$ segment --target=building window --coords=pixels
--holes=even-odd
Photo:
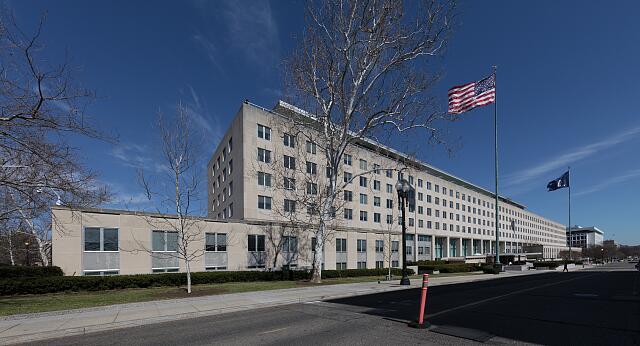
[[[336,252],[347,252],[347,239],[345,238],[336,238]]]
[[[380,165],[376,164],[373,164],[374,173],[376,174],[380,174]]]
[[[271,151],[262,148],[258,148],[258,161],[261,162],[267,163],[271,163]]]
[[[387,199],[386,202],[386,208],[391,209],[393,208],[393,203],[392,199]]]
[[[352,155],[348,154],[344,154],[343,161],[344,164],[351,166],[352,164]]]
[[[374,222],[376,223],[380,223],[381,221],[381,217],[380,213],[374,213]]]
[[[384,251],[384,241],[382,240],[376,240],[375,243],[375,249],[376,253],[383,253]]]
[[[268,196],[264,196],[260,195],[258,197],[258,208],[261,209],[267,210],[271,210],[272,198]]]
[[[348,208],[345,208],[344,211],[344,218],[348,220],[352,220],[353,218],[353,210]]]
[[[306,141],[306,152],[312,154],[316,154],[316,143],[312,141]]]
[[[296,204],[294,200],[284,199],[284,211],[290,213],[296,212],[295,211],[295,206]]]
[[[381,182],[377,180],[374,180],[374,190],[380,191],[381,187]]]
[[[390,225],[393,223],[393,216],[389,214],[387,214],[386,217],[386,222],[389,226]]]
[[[283,163],[285,168],[290,169],[295,169],[296,167],[295,162],[295,158],[290,156],[284,155],[284,158]]]
[[[249,234],[248,237],[248,251],[251,252],[264,252],[265,250],[265,237],[266,236],[262,235]]]
[[[258,129],[258,138],[269,140],[271,139],[271,128],[260,124],[256,125],[258,126],[257,131]]]
[[[364,222],[368,221],[368,216],[366,211],[360,211],[360,221],[364,221]]]
[[[357,269],[365,269],[367,268],[366,261],[358,261],[357,264]]]
[[[346,262],[337,262],[336,265],[336,270],[346,270],[347,268]]]
[[[87,227],[84,231],[84,251],[118,251],[118,229],[114,228],[107,228]]]
[[[345,201],[351,202],[353,198],[352,195],[352,191],[345,190],[344,192],[343,190],[344,200]]]
[[[376,268],[379,269],[384,268],[384,261],[376,261]]]
[[[295,148],[295,136],[285,133],[283,136],[283,143],[286,147]]]
[[[362,176],[359,177],[360,186],[362,187],[366,187],[368,186],[367,182],[367,178]]]
[[[344,172],[344,176],[343,179],[344,183],[351,183],[352,179],[352,174],[349,172]]]
[[[306,170],[307,174],[313,174],[313,175],[317,174],[317,164],[312,162],[307,161],[306,164]]]
[[[362,159],[360,159],[359,162],[359,166],[361,170],[367,170],[368,165],[366,160]]]
[[[205,233],[205,251],[212,252],[226,252],[227,244],[227,233]]]
[[[285,189],[288,190],[295,190],[295,179],[287,177],[284,177],[284,182],[283,184]]]
[[[374,206],[379,207],[381,206],[381,198],[376,196],[374,196]]]
[[[399,261],[397,260],[393,260],[392,263],[392,267],[395,268],[399,267]]]
[[[417,183],[418,187],[423,187],[423,180],[419,178],[418,177]]]
[[[386,177],[388,178],[392,178],[392,171],[391,169],[387,169],[385,172]]]
[[[399,250],[399,241],[392,241],[391,244],[391,252],[393,253],[397,253]]]
[[[389,193],[393,193],[393,186],[390,184],[386,184],[386,192]]]
[[[307,183],[306,193],[309,195],[317,195],[318,191],[318,186],[316,183],[308,182]]]
[[[178,245],[178,232],[157,230],[153,230],[152,233],[152,252],[176,252]]]
[[[357,239],[357,252],[364,253],[366,253],[366,239]]]
[[[284,236],[283,238],[282,247],[282,251],[284,252],[293,253],[297,253],[298,249],[298,244],[297,237],[293,236]]]
[[[271,181],[272,175],[268,173],[260,172],[258,172],[258,185],[260,186],[271,187]]]
[[[366,205],[367,203],[368,205],[368,196],[366,194],[362,194],[361,192],[360,197],[360,204]]]

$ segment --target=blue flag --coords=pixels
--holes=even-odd
[[[547,186],[549,192],[550,191],[554,191],[561,188],[569,187],[569,171],[566,171],[560,178],[550,181]]]

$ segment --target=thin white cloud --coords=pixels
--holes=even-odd
[[[114,146],[110,153],[110,155],[117,159],[124,166],[137,169],[139,168],[152,171],[156,173],[171,173],[168,165],[158,162],[157,157],[158,153],[153,152],[145,145],[141,145],[134,143],[119,143],[118,145]]]
[[[235,47],[244,50],[249,58],[255,62],[264,63],[266,59],[268,63],[274,62],[279,53],[280,45],[277,24],[274,18],[269,1],[232,1],[227,3],[224,13],[227,21],[231,42]]]
[[[197,31],[192,38],[204,51],[212,65],[222,74],[224,74],[224,69],[220,63],[218,57],[219,53],[214,43],[201,33]]]
[[[640,169],[629,171],[625,173],[625,174],[613,177],[608,177],[601,183],[594,185],[590,186],[589,188],[585,189],[573,194],[576,197],[585,195],[600,191],[605,189],[612,185],[623,183],[636,178],[640,178]]]
[[[506,189],[517,190],[522,191],[524,184],[533,180],[538,180],[552,173],[556,173],[560,174],[559,170],[566,168],[570,164],[583,160],[603,151],[610,148],[628,141],[640,135],[640,126],[620,132],[600,141],[563,153],[554,156],[549,160],[505,176],[504,181],[504,185]]]
[[[207,3],[200,1],[193,2],[193,6],[203,15],[206,22],[205,27],[195,31],[192,39],[205,50],[208,58],[219,71],[224,72],[224,69],[220,62],[220,57],[224,52],[228,56],[245,58],[258,67],[266,65],[273,66],[279,61],[281,43],[280,43],[278,26],[271,7],[269,1],[235,0],[233,1]],[[224,46],[225,50],[216,49],[219,46]]]

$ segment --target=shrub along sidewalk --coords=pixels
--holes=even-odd
[[[178,286],[186,285],[186,273],[163,273],[161,274],[120,275],[102,277],[92,276],[63,276],[41,277],[20,277],[0,280],[0,296],[65,292],[114,290],[118,289]],[[286,281],[307,280],[310,276],[308,271],[221,271],[217,272],[192,272],[192,284],[196,285],[203,284],[216,284],[234,282],[279,281]],[[323,279],[337,278],[368,276],[386,276],[389,269],[380,269],[323,270]],[[393,275],[401,275],[401,269],[393,268],[391,271]]]

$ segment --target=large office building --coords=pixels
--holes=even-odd
[[[461,257],[493,253],[495,246],[494,196],[492,192],[376,142],[364,139],[357,141],[347,149],[339,172],[341,181],[346,183],[339,197],[344,200],[337,212],[336,239],[346,234],[376,235],[380,237],[390,231],[394,233],[400,232],[395,184],[401,174],[415,188],[415,205],[410,206],[407,219],[408,233],[408,260]],[[299,195],[289,200],[287,190],[309,190],[304,181],[292,179],[298,186],[287,187],[287,172],[299,178],[321,180],[326,169],[320,146],[313,142],[313,130],[301,131],[298,127],[292,128],[292,118],[313,116],[281,100],[272,111],[246,102],[242,106],[208,164],[209,190],[209,218],[239,220],[247,222],[269,222],[288,218],[284,214],[292,209],[303,214],[309,205],[300,206]],[[520,253],[525,244],[538,244],[546,246],[544,257],[553,258],[566,247],[565,226],[530,212],[521,204],[506,198],[500,198],[499,214],[500,250],[506,254]],[[327,267],[335,266],[327,261]]]
[[[306,268],[311,266],[316,240],[312,229],[304,229],[302,220],[313,217],[313,206],[324,191],[326,180],[322,143],[315,143],[314,126],[304,129],[291,127],[301,119],[313,120],[313,116],[280,100],[273,110],[244,102],[208,163],[208,216],[196,220],[198,232],[192,249],[203,252],[192,263],[193,270],[238,270],[283,266]],[[490,191],[374,141],[360,138],[348,146],[338,172],[340,191],[324,240],[323,267],[327,269],[398,267],[402,265],[399,250],[401,228],[399,206],[395,185],[399,178],[407,180],[413,188],[414,200],[407,209],[407,260],[451,259],[459,260],[484,258],[495,252],[495,195]],[[67,275],[97,275],[181,271],[185,265],[174,256],[176,236],[172,231],[156,226],[149,220],[172,219],[168,216],[113,210],[90,209],[73,211],[60,207],[53,207],[53,263],[62,267]],[[530,212],[524,205],[500,196],[499,210],[500,254],[522,254],[534,244],[543,258],[556,258],[561,250],[567,250],[566,226]]]
[[[574,248],[587,248],[593,246],[599,245],[603,245],[604,235],[603,231],[594,226],[586,227],[577,226],[573,226],[567,230],[567,245],[568,245]]]

